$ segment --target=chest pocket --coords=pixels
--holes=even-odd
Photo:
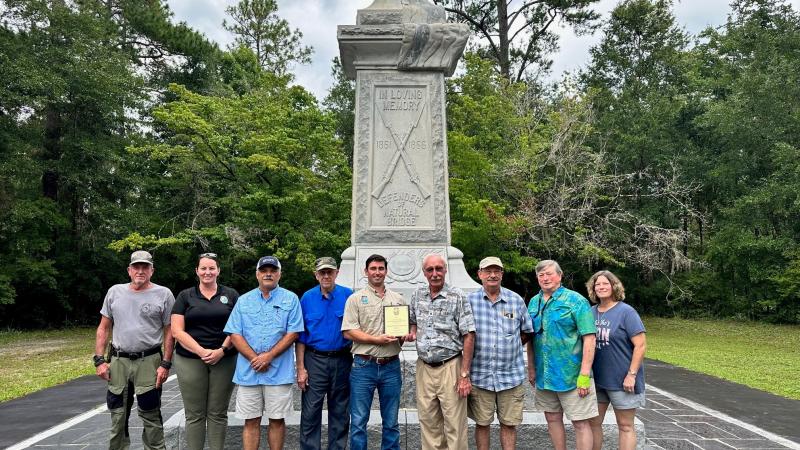
[[[306,330],[317,329],[316,326],[321,322],[324,317],[324,313],[320,311],[316,311],[311,313],[310,313],[304,317],[305,327]]]
[[[148,320],[156,323],[161,321],[163,306],[155,303],[142,303],[139,309],[141,315]]]
[[[519,325],[518,319],[515,313],[513,319],[505,315],[501,315],[500,319],[501,323],[501,329],[505,335],[514,335]]]
[[[451,302],[449,302],[444,299],[440,299],[432,303],[431,307],[431,311],[434,328],[441,331],[448,331],[458,327],[455,321],[453,313],[455,305]]]
[[[288,325],[288,316],[290,311],[289,306],[281,302],[272,305],[268,307],[269,309],[268,315],[269,323],[275,330],[277,332],[283,333]]]
[[[559,330],[563,336],[569,336],[577,330],[577,325],[571,314],[570,308],[558,308],[551,311],[546,315],[545,328],[553,328],[553,331]]]

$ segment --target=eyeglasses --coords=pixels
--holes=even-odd
[[[503,274],[503,270],[501,269],[481,269],[482,272],[489,275],[494,276],[500,275]]]
[[[217,259],[218,257],[219,256],[215,253],[203,253],[199,255],[199,258],[204,258]]]

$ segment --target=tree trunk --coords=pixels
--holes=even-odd
[[[44,151],[43,159],[45,166],[44,172],[42,178],[43,195],[48,198],[57,201],[59,186],[59,174],[56,166],[60,158],[62,151],[61,146],[62,126],[60,113],[50,106],[46,113],[43,147]]]
[[[501,73],[505,78],[510,80],[510,65],[509,42],[508,5],[508,0],[496,0],[499,32],[499,50],[498,61]]]

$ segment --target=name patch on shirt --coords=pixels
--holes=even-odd
[[[361,303],[365,305],[368,304],[368,297],[366,296],[362,296],[361,299]]]

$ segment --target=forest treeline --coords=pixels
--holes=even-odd
[[[775,0],[734,0],[726,24],[691,35],[676,23],[670,0],[623,0],[602,23],[592,7],[596,0],[545,0],[538,2],[439,0],[454,19],[470,24],[475,34],[458,74],[448,81],[447,109],[452,240],[465,254],[468,269],[488,254],[500,256],[506,264],[505,284],[530,298],[538,289],[532,267],[542,258],[561,261],[566,284],[581,291],[588,276],[598,269],[615,270],[626,285],[628,301],[645,314],[735,318],[800,324],[800,16],[789,4]],[[0,11],[0,326],[19,328],[50,327],[95,322],[107,287],[126,280],[125,268],[130,251],[145,248],[155,255],[154,281],[177,291],[193,284],[196,255],[210,250],[221,255],[222,282],[243,291],[255,287],[253,264],[259,255],[275,254],[284,262],[283,286],[300,292],[312,286],[313,260],[320,255],[340,255],[350,242],[354,89],[334,60],[331,71],[336,81],[326,97],[320,99],[294,83],[291,70],[302,70],[313,50],[302,45],[302,33],[281,19],[275,0],[243,0],[229,9],[224,26],[236,36],[236,42],[224,50],[185,24],[175,22],[166,4],[157,0],[1,0]],[[602,36],[583,69],[553,83],[546,73],[558,43],[554,22]]]

